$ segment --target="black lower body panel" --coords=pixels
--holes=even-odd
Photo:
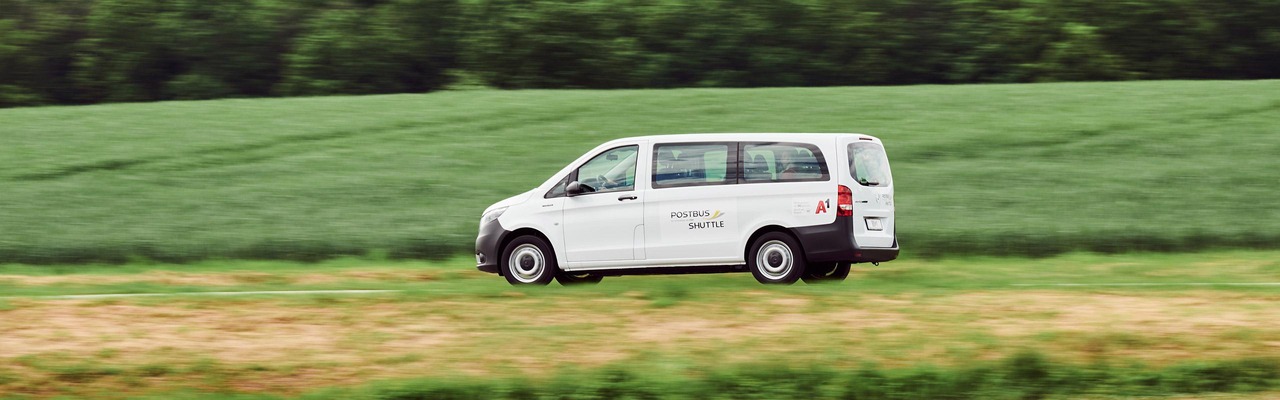
[[[899,253],[898,244],[896,238],[891,248],[864,248],[857,245],[853,237],[853,218],[845,217],[837,217],[836,221],[830,224],[806,227],[793,228],[804,249],[807,260],[811,262],[882,262],[896,259]]]
[[[477,238],[475,247],[477,263],[477,269],[484,272],[499,274],[499,265],[501,258],[501,252],[503,249],[499,248],[503,239],[508,232],[503,228],[499,222],[495,221],[482,226]]]

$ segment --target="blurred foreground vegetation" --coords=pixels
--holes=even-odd
[[[886,369],[869,366],[841,371],[820,365],[795,366],[777,363],[761,363],[674,374],[616,366],[587,371],[568,370],[557,376],[535,383],[520,378],[482,379],[453,379],[431,378],[380,382],[362,387],[320,390],[297,396],[245,395],[236,399],[259,400],[287,398],[396,400],[411,399],[510,399],[514,400],[557,399],[845,399],[907,399],[1004,399],[1133,398],[1137,396],[1183,396],[1216,393],[1257,393],[1257,399],[1269,398],[1280,385],[1280,360],[1263,358],[1187,363],[1164,368],[1152,368],[1139,365],[1120,366],[1103,363],[1085,366],[1054,362],[1035,352],[1025,352],[997,362],[977,362],[965,366],[945,368],[923,366],[914,368]],[[225,398],[228,394],[201,396],[191,392],[181,393],[180,397],[200,399]],[[165,398],[176,393],[168,393],[151,398]]]
[[[528,190],[598,143],[624,136],[694,132],[862,132],[883,138],[894,168],[900,236],[904,257],[967,254],[1045,255],[1069,251],[1189,251],[1219,247],[1275,248],[1280,242],[1280,194],[1275,184],[1280,181],[1280,81],[1156,82],[834,88],[575,91],[472,91],[409,95],[178,102],[0,110],[0,182],[0,262],[47,263],[122,262],[137,258],[181,262],[212,258],[315,260],[344,255],[380,254],[392,258],[436,258],[471,253],[480,212],[494,201]]]
[[[1274,399],[1280,391],[1280,361],[1274,352],[1280,340],[1280,286],[1265,285],[1280,278],[1280,251],[1235,250],[1198,253],[1070,254],[1048,258],[980,257],[902,260],[875,267],[861,263],[844,284],[761,286],[748,274],[611,277],[594,286],[510,287],[499,277],[475,271],[466,257],[448,261],[395,261],[354,257],[311,263],[268,261],[212,261],[189,264],[132,263],[120,266],[0,266],[0,398],[481,399],[738,398],[909,399],[1115,399],[1153,398]],[[323,293],[211,295],[206,292],[283,291],[339,288],[399,290],[395,292],[355,294]],[[168,295],[85,299],[45,297],[76,293],[147,293]]]
[[[876,85],[1150,79],[1252,79],[1280,77],[1280,2],[1265,0],[1231,1],[1195,0],[1091,1],[1037,0],[720,0],[698,1],[646,0],[219,0],[0,0],[0,106],[241,97],[426,92],[454,85],[511,88],[647,88]]]

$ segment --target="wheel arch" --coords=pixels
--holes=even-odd
[[[524,227],[508,232],[501,238],[498,250],[498,276],[505,276],[505,268],[502,264],[502,260],[505,256],[506,248],[509,244],[517,238],[524,236],[535,236],[546,242],[551,248],[552,254],[549,255],[552,258],[556,257],[556,250],[554,245],[548,237],[540,231],[534,228]]]
[[[778,232],[788,235],[794,240],[800,248],[798,253],[804,255],[803,244],[792,230],[778,225],[766,225],[755,230],[748,238],[742,247],[742,252],[744,263],[751,258],[750,252],[756,240],[767,233]]]

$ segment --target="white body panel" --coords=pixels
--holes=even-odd
[[[486,213],[506,207],[498,219],[505,230],[533,229],[548,237],[560,267],[565,270],[594,270],[623,268],[743,264],[748,242],[755,231],[770,225],[790,229],[835,223],[838,184],[853,189],[855,221],[880,220],[879,231],[869,231],[865,223],[855,223],[854,239],[860,247],[896,247],[892,184],[879,187],[861,185],[851,174],[847,145],[860,142],[880,144],[879,139],[857,134],[691,134],[620,139],[597,146],[558,172],[539,187],[491,206]],[[821,151],[827,179],[796,182],[742,182],[703,186],[657,187],[653,184],[659,156],[655,156],[655,147],[667,143],[800,143]],[[632,190],[553,197],[547,195],[585,163],[602,153],[628,144],[639,147]],[[743,159],[729,165],[741,173]]]
[[[636,246],[643,241],[644,189],[647,184],[647,176],[637,171],[634,189],[614,192],[586,194],[565,198],[562,217],[563,221],[563,249],[562,266],[578,265],[595,265],[599,263],[636,260],[640,255]],[[646,141],[612,141],[609,149],[630,145],[639,146],[642,150],[638,153],[637,165],[644,165],[649,161],[644,150]]]

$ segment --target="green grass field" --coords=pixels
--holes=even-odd
[[[607,139],[635,135],[698,132],[863,132],[884,138],[896,175],[900,239],[905,257],[968,254],[1048,255],[1065,251],[1186,250],[1219,247],[1278,247],[1280,238],[1280,81],[1152,82],[777,89],[715,89],[587,91],[473,91],[407,95],[152,103],[0,110],[0,262],[43,263],[116,262],[141,259],[184,261],[211,258],[316,260],[347,254],[382,253],[391,257],[438,258],[469,253],[481,209],[492,202],[534,186],[580,154]]]
[[[904,260],[875,267],[860,265],[844,284],[761,286],[748,274],[612,277],[595,286],[510,287],[500,278],[471,269],[468,260],[394,261],[348,257],[316,263],[249,261],[111,265],[0,266],[0,398],[168,398],[553,399],[651,398],[702,399],[784,398],[873,399],[1110,399],[1159,398],[1272,399],[1280,394],[1280,307],[1280,286],[1234,286],[1226,284],[1280,282],[1280,251],[1235,250],[1168,254],[1142,253],[1112,255],[1074,253],[1045,258],[973,257]],[[201,291],[392,289],[402,292],[358,295],[291,295],[200,296]],[[74,299],[40,297],[79,293],[186,293],[175,296]],[[1164,286],[1025,286],[1058,283],[1146,283]]]

